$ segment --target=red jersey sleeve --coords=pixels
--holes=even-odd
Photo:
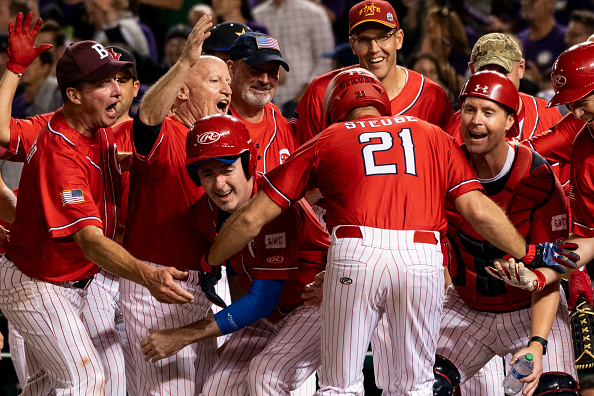
[[[578,135],[575,140],[571,156],[571,176],[569,196],[573,225],[572,232],[576,235],[589,238],[594,236],[594,157],[592,154],[594,151],[594,137],[587,125]]]
[[[529,243],[535,243],[561,241],[567,237],[569,232],[568,224],[567,201],[562,187],[558,179],[555,178],[555,183],[553,191],[544,204],[539,206],[534,210],[530,224]]]
[[[103,224],[100,213],[92,197],[92,192],[88,184],[88,177],[75,159],[70,156],[57,153],[43,156],[45,164],[41,167],[39,179],[42,205],[48,229],[52,239],[68,237],[84,227],[92,225],[103,229]]]
[[[448,182],[448,188],[447,197],[452,203],[460,196],[470,191],[478,189],[484,191],[473,170],[458,144],[450,136],[446,140],[449,145]]]
[[[11,137],[8,149],[0,148],[0,158],[3,159],[16,162],[24,162],[26,157],[34,143],[39,133],[49,120],[54,113],[49,113],[47,114],[39,115],[22,119],[11,118],[10,125],[10,131]]]

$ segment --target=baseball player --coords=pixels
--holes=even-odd
[[[228,263],[236,274],[247,294],[216,314],[179,329],[151,331],[151,335],[140,342],[147,360],[155,361],[174,354],[184,346],[223,334],[233,333],[202,389],[202,395],[281,395],[295,389],[319,367],[321,359],[319,352],[321,322],[318,308],[304,305],[300,296],[305,287],[325,266],[329,238],[307,203],[300,201],[278,219],[270,224],[239,253],[230,258]],[[215,115],[197,121],[188,133],[186,168],[196,183],[204,187],[206,193],[193,209],[199,236],[196,242],[206,254],[220,227],[229,216],[241,208],[256,192],[255,177],[257,151],[246,127],[241,121],[227,115]],[[203,290],[212,285],[209,279],[203,280]]]
[[[230,59],[227,63],[231,77],[231,88],[234,93],[231,102],[231,113],[246,124],[257,150],[257,171],[266,173],[284,162],[297,148],[294,134],[288,121],[281,115],[280,111],[271,101],[276,92],[280,65],[288,72],[290,67],[283,59],[277,40],[270,36],[255,32],[241,34],[230,47]]]
[[[459,369],[462,385],[496,355],[503,356],[513,352],[512,362],[527,353],[534,354],[534,371],[522,381],[527,383],[522,395],[532,395],[543,371],[564,373],[577,378],[573,357],[567,305],[563,296],[559,305],[559,280],[547,284],[541,271],[535,270],[538,275],[534,293],[505,285],[503,281],[491,278],[485,266],[493,266],[493,260],[503,256],[504,252],[484,240],[451,206],[447,210],[448,234],[454,258],[449,265],[453,286],[447,289],[437,349],[437,353],[451,361]],[[501,73],[483,70],[471,76],[464,85],[460,96],[461,106],[461,132],[465,143],[463,150],[488,195],[503,209],[523,237],[531,243],[561,240],[567,236],[567,206],[561,185],[544,159],[534,152],[522,146],[511,146],[506,141],[506,135],[516,122],[515,115],[520,107],[515,85]],[[484,380],[481,388],[466,389],[466,394],[503,395],[503,389],[500,383]]]
[[[137,375],[138,395],[165,394],[193,395],[201,389],[209,369],[214,365],[216,358],[216,342],[210,340],[186,347],[176,355],[153,364],[145,361],[139,342],[148,335],[148,329],[160,329],[184,326],[206,317],[211,311],[211,304],[199,288],[199,259],[201,251],[196,244],[197,235],[190,207],[203,195],[203,190],[193,183],[185,168],[185,142],[188,129],[193,123],[204,116],[227,112],[230,101],[229,74],[225,63],[218,58],[206,56],[200,57],[202,43],[209,33],[210,17],[203,17],[192,30],[180,59],[144,96],[132,127],[132,137],[134,152],[130,172],[129,203],[123,245],[126,249],[154,268],[172,265],[179,269],[189,270],[189,276],[180,283],[194,295],[194,302],[183,306],[162,304],[132,282],[120,280],[120,298],[126,330],[131,347]]]
[[[365,0],[353,6],[349,12],[349,41],[354,54],[359,57],[359,65],[332,71],[313,80],[300,101],[292,121],[299,146],[303,144],[328,126],[328,122],[324,118],[324,96],[330,80],[341,71],[356,67],[362,67],[375,75],[386,89],[391,102],[390,113],[395,116],[408,115],[427,121],[443,128],[452,115],[452,110],[446,93],[438,84],[413,71],[397,65],[397,52],[402,46],[404,34],[399,25],[395,11],[389,2],[381,0]]]
[[[30,376],[24,394],[44,394],[50,390],[63,389],[70,392],[86,394],[104,391],[104,374],[101,362],[79,316],[85,301],[85,290],[100,266],[118,275],[130,278],[146,286],[163,302],[187,303],[193,296],[180,288],[172,279],[186,277],[186,273],[171,268],[156,269],[143,264],[109,239],[114,237],[117,212],[115,204],[119,194],[119,168],[112,130],[108,127],[117,120],[116,108],[121,92],[114,76],[119,69],[131,67],[131,63],[116,61],[98,42],[82,41],[67,48],[58,61],[57,76],[65,103],[63,109],[53,114],[26,155],[26,161],[20,187],[21,198],[17,204],[16,214],[5,256],[1,262],[1,309],[23,338],[28,351],[27,366]],[[19,28],[31,26],[32,14],[28,15],[23,26],[23,14],[17,16],[16,29],[10,23],[10,34],[13,42],[8,69],[3,78],[13,84],[39,51],[29,39],[37,34],[41,21],[36,24],[32,33]],[[5,146],[11,154],[20,154],[21,135],[11,130],[10,142]]]
[[[227,220],[208,255],[207,262],[215,266],[240,249],[266,224],[312,187],[318,186],[328,203],[327,222],[332,236],[322,304],[322,363],[319,394],[363,394],[361,369],[370,339],[379,320],[383,317],[387,318],[389,335],[396,359],[383,361],[380,366],[391,376],[390,386],[383,389],[385,394],[405,394],[432,395],[433,366],[443,295],[443,260],[439,239],[446,226],[444,204],[446,197],[491,240],[514,256],[521,256],[530,261],[525,242],[498,207],[481,192],[481,187],[459,148],[439,127],[409,116],[390,117],[390,104],[387,94],[375,76],[366,70],[358,68],[338,74],[329,87],[326,110],[333,125],[296,151],[287,161],[262,178],[261,190],[237,215]],[[528,252],[534,252],[534,246],[528,245]]]

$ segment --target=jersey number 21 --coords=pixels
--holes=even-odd
[[[375,175],[398,174],[398,169],[396,163],[377,165],[374,157],[375,152],[388,151],[393,147],[393,137],[391,133],[383,131],[378,132],[366,132],[359,135],[359,144],[368,143],[375,139],[379,139],[378,143],[367,144],[361,151],[363,158],[366,176]],[[398,134],[405,161],[405,174],[416,176],[416,161],[413,141],[410,128],[403,128]]]

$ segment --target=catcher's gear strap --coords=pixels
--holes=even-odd
[[[578,370],[594,368],[594,350],[593,346],[594,328],[594,312],[591,307],[587,302],[584,296],[579,295],[576,305],[571,314],[571,326],[574,349],[576,367]]]
[[[578,396],[578,383],[571,375],[561,372],[548,372],[541,375],[538,386],[534,392],[533,396],[574,396],[572,395]]]

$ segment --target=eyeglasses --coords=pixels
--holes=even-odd
[[[352,39],[356,46],[360,47],[364,47],[368,48],[371,47],[373,41],[375,41],[378,46],[382,47],[386,45],[388,41],[397,31],[393,30],[389,32],[389,33],[374,37],[359,37],[351,36]]]

